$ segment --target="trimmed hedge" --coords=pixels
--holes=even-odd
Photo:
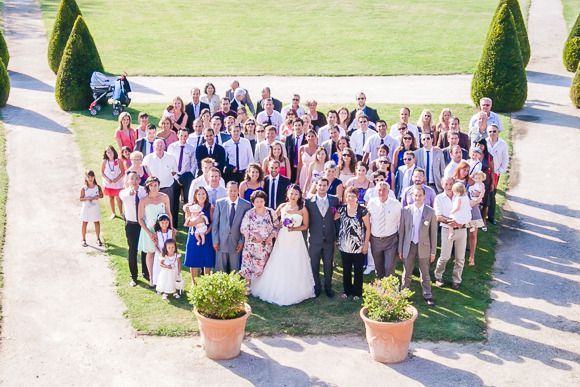
[[[524,18],[521,11],[520,5],[518,0],[500,0],[496,12],[498,11],[501,5],[505,3],[508,7],[513,17],[521,52],[522,60],[524,67],[525,68],[529,62],[531,53],[530,45],[526,28]]]
[[[508,112],[521,109],[527,97],[527,81],[513,17],[506,4],[502,3],[494,16],[483,49],[482,55],[478,63],[472,80],[471,95],[474,104],[478,105],[481,98],[488,97],[493,100],[494,110],[501,112]]]
[[[52,32],[50,37],[48,49],[48,61],[50,69],[56,74],[59,68],[63,53],[77,17],[82,15],[80,10],[75,0],[61,0],[56,16]]]
[[[78,16],[64,51],[62,60],[57,75],[55,90],[55,97],[60,107],[64,110],[78,110],[87,108],[92,100],[92,92],[89,84],[91,75],[95,71],[103,72],[103,66],[99,54],[89,30],[82,16]]]
[[[9,96],[10,90],[10,81],[7,69],[2,60],[0,60],[0,107],[4,107],[6,104]]]
[[[0,29],[0,58],[4,64],[7,69],[8,65],[10,57],[7,45],[2,31]]]
[[[563,59],[564,65],[568,71],[573,72],[577,71],[578,64],[580,61],[580,13],[579,13],[576,20],[574,25],[571,30],[567,40],[564,47],[563,55]]]
[[[570,96],[573,103],[577,108],[580,108],[580,64],[579,64],[575,74],[575,76],[572,83],[570,92]]]

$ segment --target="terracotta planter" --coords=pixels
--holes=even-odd
[[[198,313],[196,308],[194,311],[198,321],[202,343],[208,358],[216,360],[225,360],[235,358],[240,354],[242,341],[244,337],[246,322],[251,313],[251,307],[246,302],[245,307],[246,313],[238,318],[227,320],[221,320],[208,318]]]
[[[367,317],[367,308],[361,308],[360,315],[366,327],[366,336],[372,358],[377,361],[383,363],[398,363],[404,361],[407,357],[413,330],[414,322],[418,316],[418,310],[414,307],[409,305],[408,309],[412,312],[412,317],[408,320],[401,322],[379,322],[372,320]]]

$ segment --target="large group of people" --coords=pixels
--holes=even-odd
[[[401,107],[398,121],[389,125],[367,102],[363,91],[356,94],[356,108],[351,111],[344,107],[324,113],[317,110],[317,101],[308,99],[303,107],[298,93],[287,106],[273,96],[266,86],[255,108],[247,90],[234,81],[221,99],[212,83],[191,90],[191,100],[187,104],[178,96],[167,106],[157,127],[149,121],[148,113],[140,112],[136,129],[132,125],[132,116],[121,112],[114,135],[117,145],[105,148],[101,167],[102,189],[93,171],[88,171],[80,194],[83,243],[86,247],[86,224],[94,221],[100,245],[98,199],[108,196],[112,217],[124,218],[132,287],[138,281],[138,257],[141,253],[142,275],[165,298],[179,287],[181,265],[190,269],[194,286],[198,275],[219,271],[236,271],[246,280],[248,293],[274,304],[291,305],[324,293],[333,298],[332,280],[335,253],[339,251],[343,268],[343,291],[340,298],[360,299],[364,275],[374,272],[378,278],[393,275],[399,259],[403,268],[402,287],[409,287],[414,266],[419,267],[423,297],[430,306],[434,305],[429,270],[434,263],[435,286],[444,286],[443,275],[453,252],[455,258],[451,286],[457,290],[461,284],[466,252],[469,246],[468,265],[475,265],[478,230],[486,231],[488,222],[495,224],[495,195],[499,176],[506,172],[509,163],[507,144],[497,136],[503,128],[489,98],[482,98],[479,111],[470,119],[468,131],[460,131],[460,121],[448,108],[441,111],[437,121],[430,110],[422,110],[416,124],[412,124],[410,108]],[[186,226],[188,234],[183,260],[176,251],[176,228]],[[436,260],[439,233],[442,253]],[[321,261],[324,280],[320,277]]]

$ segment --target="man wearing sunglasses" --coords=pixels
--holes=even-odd
[[[369,121],[376,123],[380,118],[377,112],[377,110],[367,106],[366,103],[366,96],[363,92],[359,92],[356,96],[357,102],[357,108],[351,111],[350,116],[350,122],[355,121],[357,111],[362,111],[367,116]]]
[[[415,156],[413,151],[406,151],[403,157],[404,165],[399,166],[396,172],[395,177],[396,184],[395,185],[395,189],[397,198],[400,199],[403,192],[406,188],[412,185],[412,176],[414,171],[416,167],[415,160]]]
[[[496,189],[499,179],[500,175],[508,171],[507,170],[509,165],[509,156],[507,143],[499,137],[498,131],[500,131],[499,126],[492,124],[487,128],[488,137],[486,141],[488,150],[493,157],[494,169],[494,176],[492,183]],[[495,189],[490,192],[490,203],[488,213],[488,219],[491,224],[496,224],[495,217],[495,211],[496,203],[495,194],[497,190]]]
[[[433,146],[433,138],[431,133],[423,133],[421,136],[421,142],[423,147],[414,151],[416,159],[417,166],[425,171],[425,184],[439,193],[443,191],[443,187],[441,185],[441,178],[443,177],[445,168],[445,161],[443,153],[440,149]]]

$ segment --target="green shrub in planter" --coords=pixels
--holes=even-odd
[[[571,86],[570,95],[572,101],[577,108],[580,108],[580,63],[579,63]]]
[[[375,321],[382,322],[398,322],[410,319],[412,315],[408,308],[410,304],[409,298],[414,294],[408,289],[400,289],[399,279],[391,274],[391,276],[376,280],[370,284],[364,284],[363,289],[363,302],[362,306],[367,308],[367,317]]]
[[[4,107],[6,104],[9,96],[10,90],[10,81],[8,73],[6,67],[2,61],[0,61],[0,107]]]
[[[98,52],[92,37],[82,16],[78,16],[66,46],[60,66],[57,75],[55,90],[56,101],[64,111],[86,109],[92,100],[92,92],[90,86],[90,79],[92,72],[97,71],[103,72],[103,66]]]
[[[239,276],[239,274],[233,272],[229,274],[222,272],[217,272],[210,275],[201,276],[196,278],[196,284],[188,294],[189,300],[201,315],[214,319],[232,319],[237,318],[245,314],[245,304],[247,300],[245,280]]]
[[[513,17],[517,36],[520,47],[520,50],[524,67],[525,68],[529,61],[531,53],[530,45],[526,28],[524,18],[521,11],[520,5],[518,0],[500,0],[500,1],[496,10],[496,13],[504,2],[508,7]]]
[[[58,71],[63,54],[77,17],[82,15],[80,10],[75,0],[61,0],[56,16],[49,42],[48,51],[48,61],[50,69],[56,74]]]
[[[571,30],[567,40],[564,47],[563,56],[564,65],[569,72],[575,72],[577,68],[580,61],[580,13],[579,13],[576,20],[574,25]]]
[[[472,80],[471,95],[474,104],[478,105],[481,98],[488,97],[493,100],[494,111],[503,112],[509,112],[521,109],[525,102],[527,95],[527,80],[513,18],[506,4],[501,4],[493,19],[483,49],[482,55],[478,63]]]
[[[0,58],[4,64],[7,69],[8,65],[10,57],[7,45],[2,31],[0,29]]]

